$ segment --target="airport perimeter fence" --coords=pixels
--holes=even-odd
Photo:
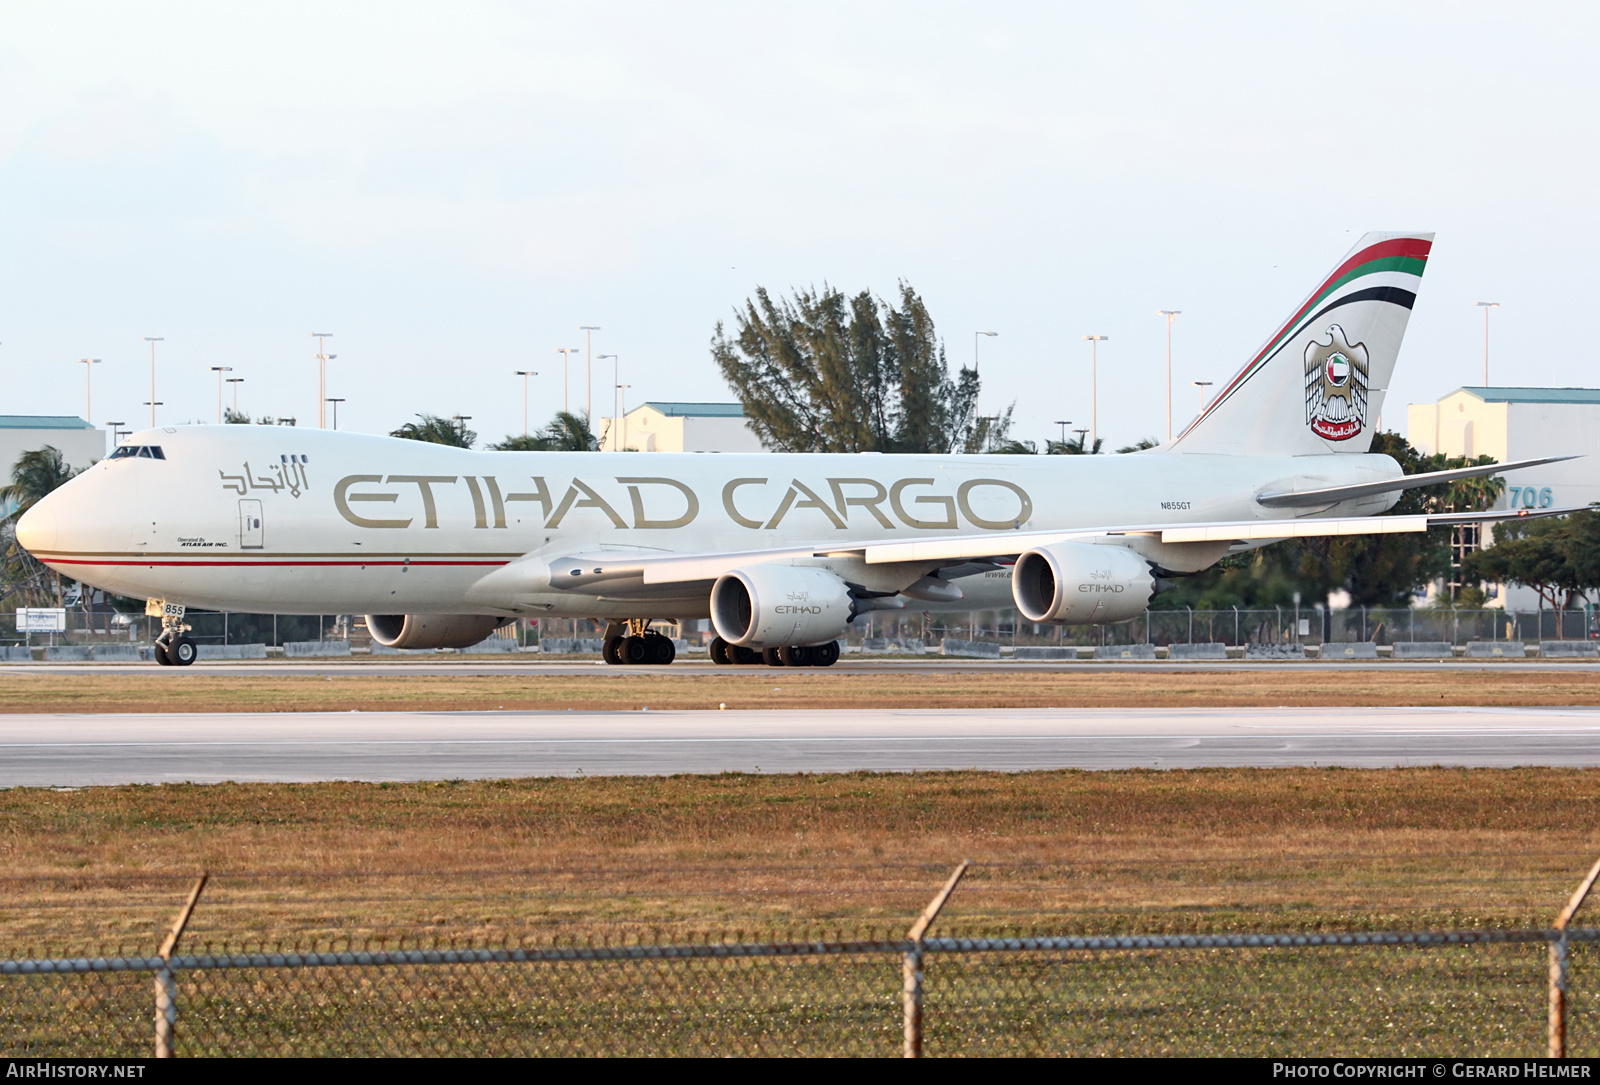
[[[379,944],[209,947],[179,955],[174,934],[159,954],[0,960],[0,1015],[11,1057],[215,1056],[774,1055],[1007,1055],[1454,1056],[1469,1057],[1600,1056],[1600,930],[1565,926],[1595,870],[1552,929],[1118,936],[934,937],[927,930],[962,873],[960,868],[909,933],[896,937],[566,946],[386,946]]]

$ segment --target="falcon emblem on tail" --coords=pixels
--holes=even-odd
[[[1312,341],[1304,351],[1306,422],[1314,432],[1327,440],[1342,441],[1358,436],[1365,427],[1368,408],[1369,356],[1364,344],[1349,344],[1342,326],[1332,323],[1326,330],[1327,342]]]

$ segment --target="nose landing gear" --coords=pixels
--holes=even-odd
[[[147,600],[146,615],[162,617],[162,631],[154,641],[154,654],[158,664],[166,666],[188,666],[194,662],[198,655],[196,643],[185,635],[192,628],[183,622],[185,605],[169,603],[161,600]]]

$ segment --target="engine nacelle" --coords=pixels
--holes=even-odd
[[[850,620],[852,602],[847,585],[837,575],[819,568],[770,565],[757,565],[726,573],[715,582],[711,595],[711,618],[718,634],[730,644],[754,648],[816,645],[842,636]]]
[[[482,615],[366,615],[366,621],[373,640],[382,646],[403,649],[462,648],[478,644],[511,619]]]
[[[1157,580],[1146,560],[1127,548],[1115,545],[1062,543],[1030,550],[1019,557],[1013,571],[1012,592],[1019,611],[1028,621],[1073,624],[1108,624],[1132,619],[1146,610],[1157,589]]]

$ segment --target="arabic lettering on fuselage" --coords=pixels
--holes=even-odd
[[[248,461],[244,463],[242,473],[233,476],[218,469],[223,489],[232,491],[241,496],[253,491],[287,492],[296,499],[310,488],[306,467],[306,457],[284,455],[278,464],[271,464],[260,473],[253,471]]]
[[[367,529],[439,528],[442,520],[464,524],[469,514],[474,529],[505,529],[531,519],[544,529],[605,524],[617,529],[674,529],[696,522],[702,511],[702,496],[691,485],[666,477],[620,476],[603,480],[570,479],[564,487],[544,476],[522,476],[510,481],[487,475],[450,476],[371,473],[346,475],[332,488],[335,508],[348,523]],[[856,527],[952,531],[966,524],[986,530],[1013,530],[1027,523],[1034,512],[1032,499],[1022,487],[1000,478],[977,478],[961,481],[951,494],[930,477],[906,477],[887,482],[861,477],[812,479],[741,477],[723,483],[715,496],[729,521],[752,531],[776,530],[783,524],[809,517],[813,527],[846,531],[854,517]]]

